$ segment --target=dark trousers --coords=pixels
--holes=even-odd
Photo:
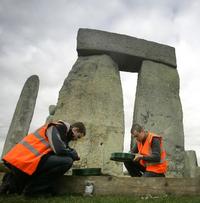
[[[165,174],[161,173],[161,174],[149,171],[146,171],[146,168],[144,167],[136,161],[126,161],[128,162],[124,162],[124,164],[127,170],[132,177],[142,177],[140,176],[145,177],[165,177]]]
[[[54,190],[56,186],[56,182],[59,178],[63,176],[65,172],[69,170],[72,166],[73,162],[72,158],[64,156],[51,155],[44,161],[40,163],[36,171],[32,176],[30,180],[26,186],[24,192],[25,195],[33,195],[41,193],[54,193]]]
[[[16,193],[21,194],[22,192],[26,195],[29,196],[47,193],[54,193],[54,189],[56,181],[63,176],[65,172],[69,170],[72,166],[73,162],[72,158],[64,156],[59,156],[52,154],[54,155],[48,155],[45,159],[41,159],[36,171],[30,176],[14,167],[10,166],[11,172],[8,176],[9,176],[10,181],[17,187],[14,188],[10,191],[7,192],[10,193]],[[16,188],[16,192],[15,189]]]

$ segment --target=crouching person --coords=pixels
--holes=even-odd
[[[134,160],[124,162],[124,164],[126,168],[130,175],[134,177],[135,176],[141,177],[139,176],[147,177],[165,177],[165,174],[167,170],[166,152],[163,146],[163,142],[162,137],[151,132],[145,131],[145,130],[141,125],[137,124],[133,124],[131,130],[131,136],[136,139],[135,145],[132,148],[132,153],[136,155],[135,156]]]
[[[50,123],[41,127],[33,133],[27,135],[17,144],[3,157],[3,161],[6,166],[10,169],[10,172],[5,174],[2,180],[2,183],[0,187],[0,194],[9,194],[14,193],[23,194],[27,196],[32,196],[49,193],[53,195],[55,192],[55,182],[67,172],[72,166],[74,161],[80,160],[80,159],[75,149],[70,148],[68,144],[72,140],[77,140],[85,136],[86,132],[86,128],[82,122],[78,122],[71,125],[63,121],[60,120],[57,122]]]

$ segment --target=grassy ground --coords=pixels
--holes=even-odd
[[[175,197],[171,196],[155,197],[150,196],[142,197],[120,197],[116,196],[98,197],[92,197],[72,196],[67,196],[51,197],[47,197],[27,198],[22,196],[18,196],[13,195],[9,196],[0,197],[0,202],[13,203],[26,203],[24,202],[31,203],[81,203],[130,203],[189,203],[199,203],[200,201],[200,196],[186,197]]]

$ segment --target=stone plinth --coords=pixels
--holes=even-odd
[[[122,164],[110,161],[110,156],[112,152],[121,151],[123,150],[124,131],[124,118],[123,107],[122,88],[117,64],[107,55],[98,55],[100,56],[79,57],[65,81],[60,91],[55,113],[53,120],[62,119],[71,123],[77,121],[82,121],[86,125],[87,131],[87,136],[72,145],[77,150],[80,155],[81,159],[79,162],[75,162],[75,167],[93,167],[102,168],[103,173],[117,175],[122,174]]]
[[[143,61],[141,69],[139,73],[138,78],[137,88],[135,101],[134,116],[133,121],[141,124],[148,130],[152,131],[163,136],[165,146],[167,153],[167,158],[169,161],[169,169],[168,176],[177,177],[183,177],[184,161],[184,135],[183,130],[182,109],[179,94],[179,78],[177,70],[166,65],[149,61]]]

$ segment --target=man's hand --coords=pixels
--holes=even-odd
[[[135,156],[133,160],[134,161],[139,161],[142,157],[143,159],[143,155],[141,154],[137,154],[139,153],[135,154]]]
[[[69,156],[75,161],[76,161],[80,160],[80,156],[79,158],[78,154],[75,149],[69,148],[68,155]]]

